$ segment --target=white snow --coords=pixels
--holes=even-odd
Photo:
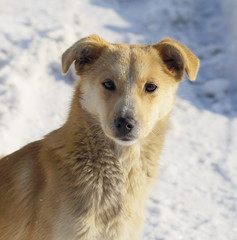
[[[216,97],[214,96],[221,98],[219,97],[223,97],[224,98],[227,91],[228,91],[230,83],[225,79],[213,79],[215,80],[210,80],[204,83],[203,84],[202,89],[205,94],[210,97]]]
[[[201,66],[197,81],[193,83],[186,81],[181,83],[176,106],[171,118],[170,130],[167,135],[156,184],[146,207],[146,222],[141,240],[237,240],[237,79],[236,75],[237,49],[236,39],[237,35],[237,7],[236,0],[212,0],[208,1],[202,0],[193,1],[185,0],[126,0],[86,0],[80,1],[66,0],[37,1],[31,0],[1,0],[0,6],[0,155],[7,154],[34,140],[41,139],[44,135],[62,125],[66,118],[73,90],[74,83],[72,75],[61,76],[60,59],[64,50],[80,38],[95,32],[110,42],[142,43],[152,43],[168,36],[178,39],[191,48],[200,58]]]

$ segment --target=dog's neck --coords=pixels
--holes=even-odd
[[[100,125],[98,118],[94,117],[89,113],[82,107],[78,98],[78,93],[76,93],[72,103],[73,105],[70,112],[68,120],[66,124],[69,132],[68,135],[71,139],[66,142],[71,143],[79,143],[83,137],[83,142],[87,142],[88,149],[87,151],[98,156],[101,152],[106,150],[110,152],[122,165],[128,172],[135,164],[140,164],[144,168],[148,168],[153,172],[147,174],[155,175],[157,167],[156,168],[162,147],[165,134],[167,126],[169,116],[167,115],[164,119],[158,121],[150,134],[146,138],[139,140],[134,144],[129,146],[124,146],[117,143],[106,136],[103,131]],[[76,146],[72,146],[72,150],[76,150]],[[149,168],[148,165],[152,165]]]

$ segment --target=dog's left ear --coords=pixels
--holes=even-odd
[[[66,74],[70,67],[73,62],[75,61],[75,68],[77,72],[78,76],[79,75],[90,67],[100,56],[103,50],[108,44],[107,42],[97,35],[93,34],[95,35],[90,35],[89,37],[83,38],[78,41],[63,53],[62,58],[62,74]]]
[[[159,54],[165,65],[170,74],[172,74],[178,81],[182,80],[184,69],[190,81],[195,81],[199,66],[199,60],[189,49],[179,42],[169,38],[166,38],[157,43],[151,46],[158,50]]]

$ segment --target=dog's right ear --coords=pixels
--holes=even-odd
[[[63,53],[62,58],[62,74],[66,74],[70,67],[73,62],[74,60],[75,62],[75,68],[77,72],[78,76],[79,75],[83,72],[88,69],[90,65],[94,63],[99,57],[101,54],[103,50],[108,44],[107,42],[98,36],[94,34],[95,35],[90,35],[89,37],[83,38],[81,39],[75,43],[68,49]]]

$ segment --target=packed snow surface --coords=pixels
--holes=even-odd
[[[153,43],[167,36],[177,39],[189,47],[200,59],[201,65],[197,81],[193,83],[186,81],[180,84],[176,106],[171,117],[170,125],[160,162],[160,167],[156,183],[146,207],[146,221],[141,240],[237,240],[237,79],[236,75],[237,49],[236,41],[237,37],[237,0],[199,0],[195,1],[183,0],[129,0],[75,0],[43,0],[39,1],[29,0],[1,0],[0,6],[0,155],[9,154],[27,143],[41,138],[49,132],[61,126],[66,118],[75,83],[71,74],[62,77],[60,60],[62,52],[80,38],[95,33],[112,42],[139,43]]]

